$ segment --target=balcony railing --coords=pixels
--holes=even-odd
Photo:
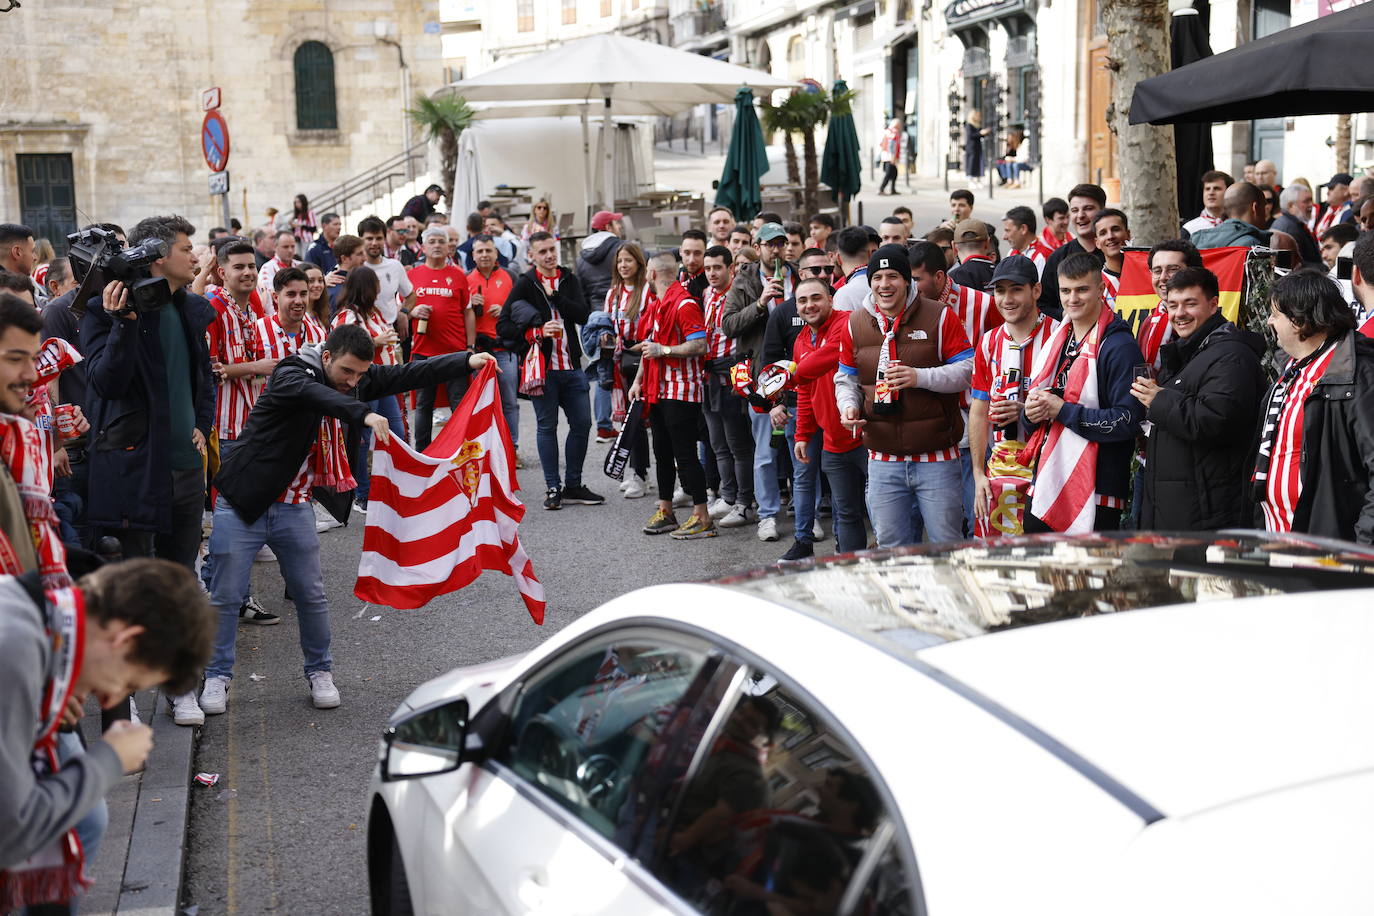
[[[726,30],[727,14],[722,3],[714,3],[702,9],[697,9],[675,15],[670,20],[673,32],[674,43],[679,43],[711,35]]]

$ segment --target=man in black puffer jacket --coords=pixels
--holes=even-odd
[[[1167,307],[1176,338],[1162,348],[1158,382],[1139,377],[1132,385],[1132,394],[1147,407],[1146,418],[1154,424],[1147,443],[1141,528],[1148,530],[1204,531],[1247,526],[1253,510],[1245,496],[1249,478],[1250,435],[1258,421],[1265,382],[1261,361],[1265,344],[1257,334],[1239,329],[1220,314],[1217,277],[1205,268],[1183,268],[1167,284]]]

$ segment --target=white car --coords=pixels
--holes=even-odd
[[[1374,553],[1349,545],[1249,534],[1215,538],[1123,535],[1073,539],[1051,537],[854,556],[714,583],[660,585],[615,598],[522,657],[454,671],[418,688],[389,721],[371,788],[367,840],[373,912],[377,914],[912,914],[1369,914],[1374,906],[1374,614]]]

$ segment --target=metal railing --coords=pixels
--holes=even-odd
[[[392,193],[397,187],[415,179],[424,169],[427,151],[427,142],[420,142],[377,165],[372,167],[313,197],[311,203],[312,207],[317,213],[332,212],[346,214],[354,207],[365,204]]]

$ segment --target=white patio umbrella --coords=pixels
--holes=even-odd
[[[476,140],[472,129],[463,131],[459,138],[459,153],[455,177],[453,199],[450,203],[451,220],[462,219],[475,210],[484,193]]]
[[[604,172],[603,194],[613,199],[613,147],[611,125],[617,103],[642,105],[657,115],[672,115],[702,103],[730,104],[741,85],[766,93],[794,85],[765,72],[726,63],[708,57],[617,34],[605,33],[570,42],[445,87],[470,102],[492,102],[570,100],[585,106],[599,101],[602,105]],[[590,156],[589,141],[584,140],[584,155]],[[604,206],[613,207],[615,201],[607,199]],[[587,116],[586,106],[579,114]]]

